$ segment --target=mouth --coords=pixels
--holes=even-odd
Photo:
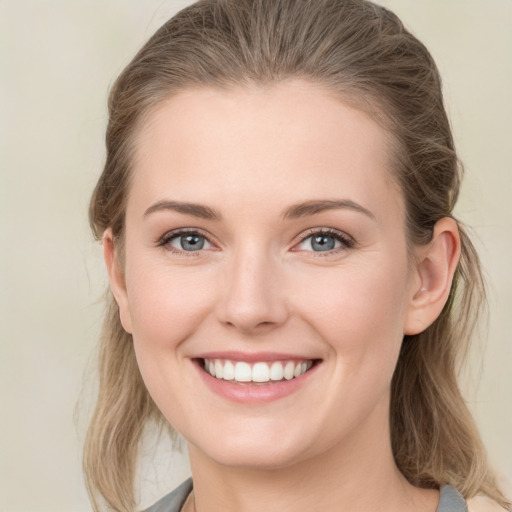
[[[322,359],[313,359],[284,353],[280,354],[269,352],[252,353],[232,352],[211,352],[198,355],[192,360],[202,380],[209,390],[216,395],[233,402],[247,406],[255,406],[276,401],[298,392],[302,389],[310,389],[310,383],[322,363]]]
[[[320,361],[314,359],[294,360],[254,361],[255,362],[215,358],[199,358],[197,361],[202,370],[218,380],[242,384],[272,384],[294,380],[305,374]]]

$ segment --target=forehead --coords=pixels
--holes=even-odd
[[[268,85],[225,89],[201,88],[185,90],[165,100],[142,123],[137,134],[133,177],[129,201],[144,204],[158,199],[165,193],[171,194],[173,199],[206,202],[220,198],[238,198],[261,205],[263,199],[267,207],[285,202],[349,195],[351,199],[368,204],[382,203],[383,208],[391,201],[401,207],[401,196],[390,168],[392,140],[390,135],[367,114],[346,104],[328,90],[315,84],[297,81]]]

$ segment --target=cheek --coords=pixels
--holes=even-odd
[[[174,267],[148,262],[141,261],[131,267],[127,267],[127,283],[129,306],[132,320],[134,341],[148,348],[163,349],[179,345],[182,341],[186,340],[205,316],[209,313],[215,288],[212,282],[212,276],[206,276],[199,269]]]
[[[392,373],[403,338],[403,328],[407,302],[407,282],[406,261],[390,261],[368,258],[367,263],[336,269],[332,272],[317,273],[314,279],[306,278],[298,283],[298,288],[308,292],[296,293],[296,305],[302,316],[323,339],[328,344],[333,355],[342,359],[346,371],[361,373],[383,372]]]
[[[324,425],[326,437],[329,431],[335,438],[339,429],[347,431],[354,427],[388,396],[389,388],[398,358],[403,337],[403,324],[405,308],[407,301],[407,283],[401,265],[385,264],[381,260],[380,264],[341,269],[328,276],[318,275],[314,281],[308,280],[308,294],[297,294],[297,307],[313,332],[317,334],[327,347],[327,366],[331,372],[328,380],[337,392],[325,397],[325,409],[338,418],[331,431]]]
[[[130,310],[132,319],[134,348],[141,375],[152,398],[163,413],[179,431],[188,431],[190,427],[187,422],[188,416],[186,412],[190,404],[184,403],[182,389],[188,377],[186,372],[187,366],[183,364],[186,357],[186,341],[192,337],[199,326],[210,313],[213,294],[215,290],[211,279],[201,273],[182,268],[169,268],[160,264],[153,267],[149,264],[134,264],[132,271],[127,267],[127,284]]]

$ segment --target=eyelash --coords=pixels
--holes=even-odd
[[[295,252],[311,252],[317,257],[326,257],[353,248],[356,244],[355,240],[347,235],[337,230],[330,228],[311,228],[299,236],[299,242],[294,244],[291,250]],[[188,257],[198,257],[203,250],[191,251],[187,251],[174,248],[169,244],[174,240],[185,235],[193,235],[204,238],[209,244],[214,245],[210,240],[208,235],[200,230],[195,228],[185,228],[166,233],[157,243],[157,247],[162,247],[171,252],[178,255]],[[315,235],[318,236],[323,236],[331,238],[341,243],[341,246],[330,250],[322,251],[302,251],[295,248],[299,245]]]
[[[173,231],[167,233],[158,241],[157,246],[162,247],[172,253],[180,256],[191,257],[195,257],[199,256],[202,251],[201,250],[195,251],[190,251],[180,250],[173,247],[170,244],[173,240],[185,235],[189,235],[201,237],[205,239],[208,243],[213,245],[209,238],[207,234],[196,228],[185,228]]]
[[[316,236],[323,236],[332,238],[336,241],[340,242],[341,246],[330,250],[322,251],[304,251],[314,253],[315,257],[327,257],[352,248],[356,245],[355,239],[337,230],[330,228],[312,228],[300,235],[300,242],[294,245],[293,251],[299,252],[299,250],[295,248],[309,238]]]

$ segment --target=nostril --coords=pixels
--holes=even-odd
[[[242,318],[239,322],[231,321],[224,322],[227,327],[236,329],[240,331],[251,332],[260,332],[270,330],[277,326],[279,324],[276,322],[268,321],[256,322],[252,322],[248,319],[242,320]]]

